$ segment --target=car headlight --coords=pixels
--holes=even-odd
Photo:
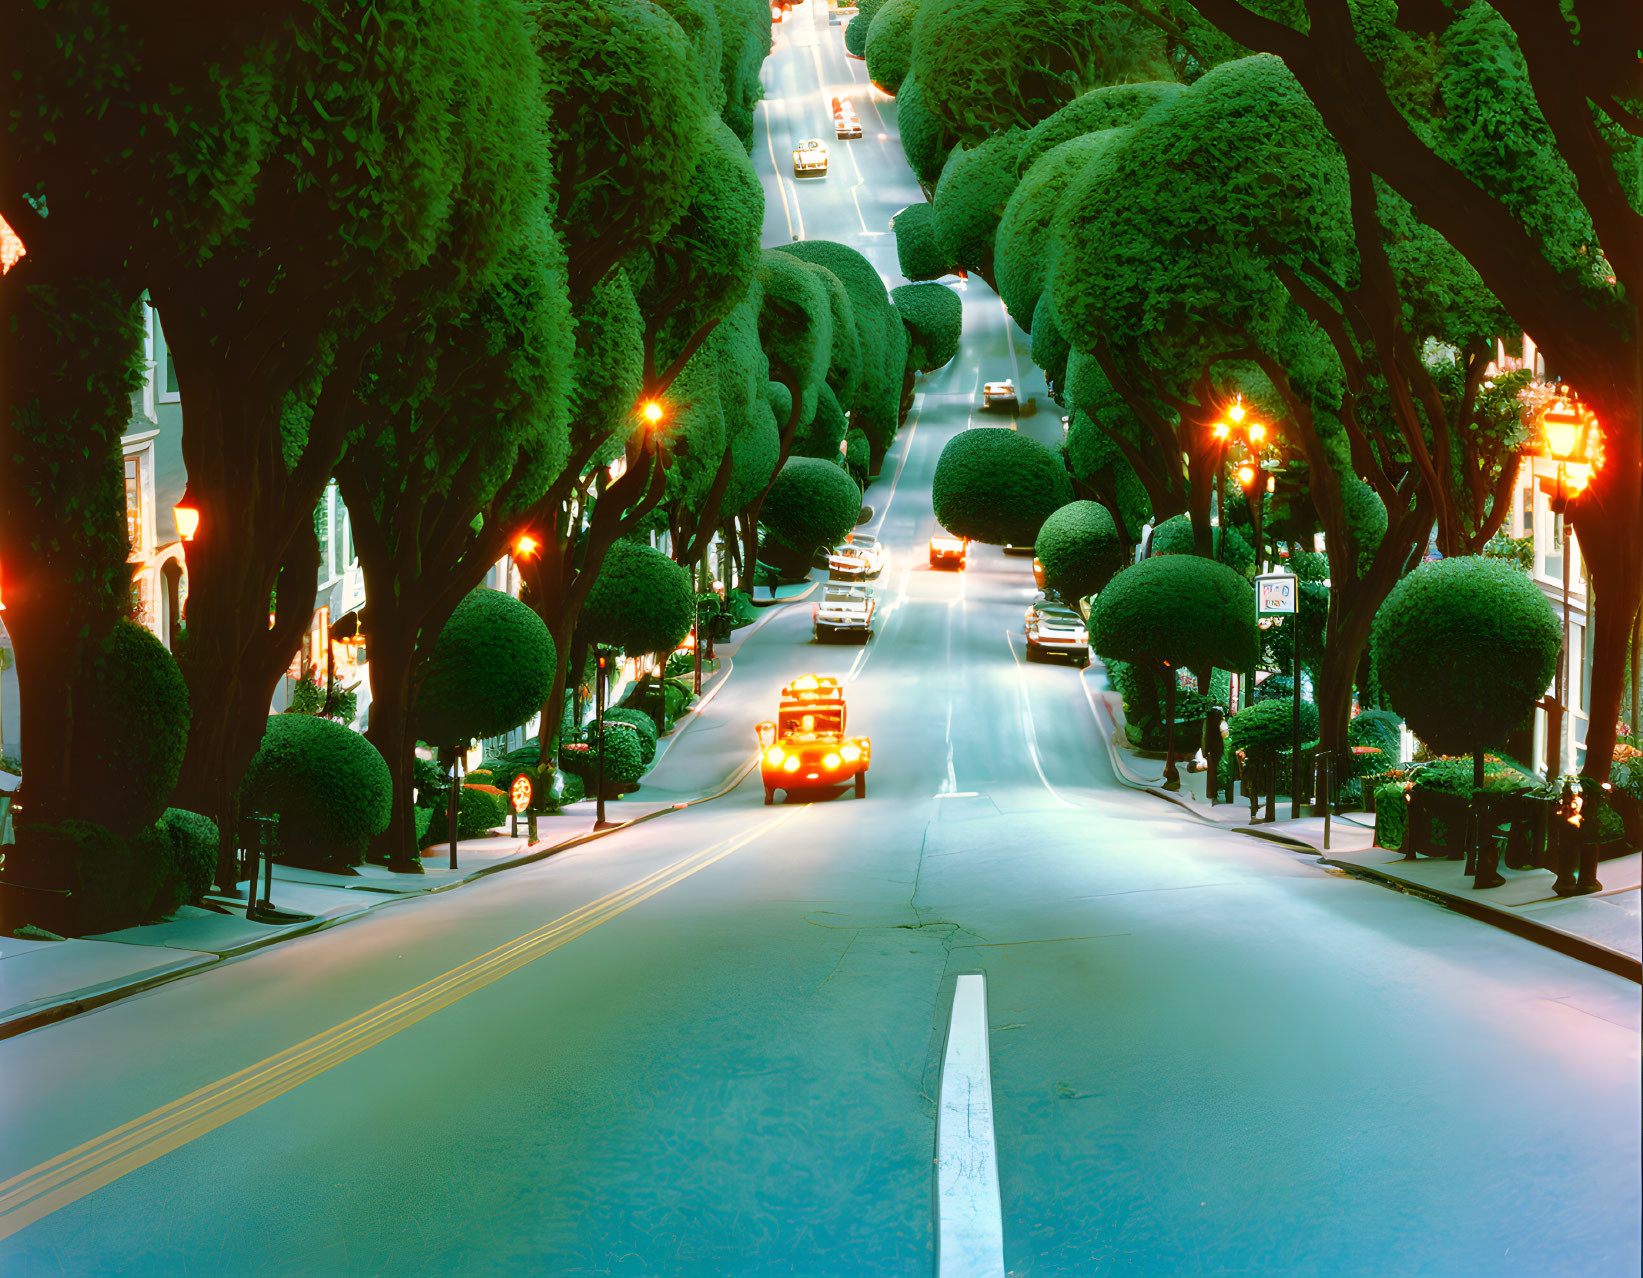
[[[800,765],[800,759],[796,756],[788,756],[782,766],[784,770],[788,772],[793,772],[797,771]]]
[[[773,745],[765,752],[764,758],[766,763],[773,767],[781,764],[786,756],[781,747]]]
[[[831,752],[824,757],[824,765],[829,771],[838,768],[841,762],[840,754]]]
[[[845,761],[853,762],[860,758],[861,752],[860,748],[853,742],[844,745],[840,752]]]

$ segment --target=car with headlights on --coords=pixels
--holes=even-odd
[[[1026,611],[1025,622],[1026,653],[1028,660],[1037,660],[1045,656],[1059,656],[1067,658],[1080,668],[1089,662],[1089,641],[1086,625],[1080,614],[1057,598],[1046,593],[1040,593]]]
[[[955,568],[961,570],[965,567],[967,558],[967,539],[942,533],[931,537],[929,545],[929,559],[931,568]]]
[[[850,533],[845,540],[829,557],[829,569],[842,570],[849,577],[871,580],[880,576],[888,565],[889,557],[888,552],[875,537],[869,534]]]
[[[845,698],[838,679],[810,674],[798,678],[781,690],[777,719],[758,724],[756,730],[761,749],[760,766],[765,805],[772,804],[778,790],[788,793],[852,783],[856,798],[866,797],[866,775],[872,755],[870,738],[847,736]]]

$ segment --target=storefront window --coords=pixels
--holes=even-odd
[[[124,457],[125,504],[128,535],[132,554],[140,554],[143,546],[141,472],[139,456],[134,455]]]

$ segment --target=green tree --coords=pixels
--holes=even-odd
[[[959,432],[942,448],[931,488],[936,521],[954,535],[994,544],[1032,545],[1047,517],[1073,500],[1070,481],[1061,458],[1036,441],[1010,430],[976,429]]]
[[[957,356],[962,329],[962,301],[954,291],[940,284],[921,283],[902,286],[891,291],[891,299],[909,335],[908,369],[928,374],[946,365]]]
[[[575,640],[580,647],[593,644],[619,647],[632,656],[669,653],[685,638],[694,622],[695,599],[688,572],[662,553],[640,543],[621,541],[612,546],[581,610]]]
[[[1115,522],[1106,508],[1093,501],[1072,501],[1050,514],[1041,527],[1034,545],[1035,555],[1042,565],[1046,585],[1071,603],[1097,594],[1126,563],[1125,547],[1119,536]]]
[[[835,461],[793,456],[784,464],[773,483],[761,513],[766,532],[767,552],[807,567],[811,556],[819,549],[837,546],[855,525],[861,506],[861,493],[845,469]]]
[[[879,9],[868,28],[863,50],[870,79],[883,91],[892,95],[897,93],[911,66],[913,27],[923,0],[887,0]]]
[[[996,292],[994,242],[1000,219],[1019,181],[1017,162],[1027,135],[1023,129],[1005,129],[970,147],[955,146],[943,167],[933,201],[935,237],[942,258],[980,276]]]
[[[897,213],[892,220],[891,228],[895,234],[898,264],[903,276],[912,281],[929,281],[953,272],[954,266],[944,258],[935,234],[934,211],[930,203],[911,205]]]
[[[1431,10],[1416,21],[1393,9],[1369,11],[1310,6],[1304,31],[1234,0],[1196,0],[1197,8],[1236,41],[1283,57],[1344,151],[1356,192],[1372,192],[1371,175],[1383,181],[1467,260],[1514,319],[1537,337],[1552,369],[1580,392],[1603,425],[1604,463],[1571,510],[1592,580],[1596,607],[1586,772],[1602,780],[1612,759],[1628,637],[1643,594],[1643,338],[1637,299],[1643,295],[1643,243],[1639,191],[1643,184],[1633,13],[1626,7],[1581,2],[1564,9],[1516,2]],[[1364,279],[1384,325],[1396,323],[1396,285],[1385,265],[1370,259]]]
[[[1376,670],[1389,704],[1430,747],[1444,754],[1474,753],[1474,778],[1481,787],[1482,752],[1504,745],[1508,735],[1523,724],[1554,676],[1562,641],[1561,626],[1547,598],[1534,583],[1500,560],[1469,556],[1425,563],[1396,585],[1377,614],[1373,632]]]

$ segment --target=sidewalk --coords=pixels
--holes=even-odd
[[[9,1037],[147,989],[285,939],[320,931],[405,899],[450,890],[508,868],[529,864],[571,847],[719,796],[738,784],[754,764],[750,759],[713,791],[682,802],[647,800],[643,789],[607,806],[607,819],[618,823],[595,831],[596,803],[589,799],[570,804],[561,814],[538,817],[538,842],[508,833],[511,823],[488,836],[458,841],[458,869],[450,870],[444,846],[424,850],[423,874],[406,874],[368,863],[345,875],[281,865],[274,866],[271,902],[276,910],[305,917],[292,922],[262,923],[246,919],[244,900],[207,896],[207,908],[187,905],[166,921],[83,938],[58,940],[0,937],[0,1038]],[[726,645],[719,645],[721,657],[702,694],[659,745],[652,770],[723,687],[734,667]],[[772,613],[737,632],[738,642],[757,629]]]
[[[1288,800],[1279,799],[1274,822],[1251,823],[1247,801],[1211,806],[1205,796],[1206,774],[1181,771],[1182,789],[1174,793],[1162,790],[1162,762],[1140,758],[1122,744],[1125,740],[1121,699],[1116,691],[1094,689],[1085,681],[1086,693],[1118,780],[1127,787],[1151,793],[1177,805],[1205,823],[1316,854],[1322,863],[1399,890],[1418,894],[1639,981],[1643,978],[1643,853],[1599,863],[1600,893],[1561,899],[1551,891],[1555,875],[1545,869],[1501,870],[1506,884],[1478,891],[1464,872],[1464,861],[1424,858],[1406,861],[1401,852],[1373,846],[1373,827],[1363,812],[1331,818],[1329,848],[1325,850],[1323,817],[1287,818]]]

